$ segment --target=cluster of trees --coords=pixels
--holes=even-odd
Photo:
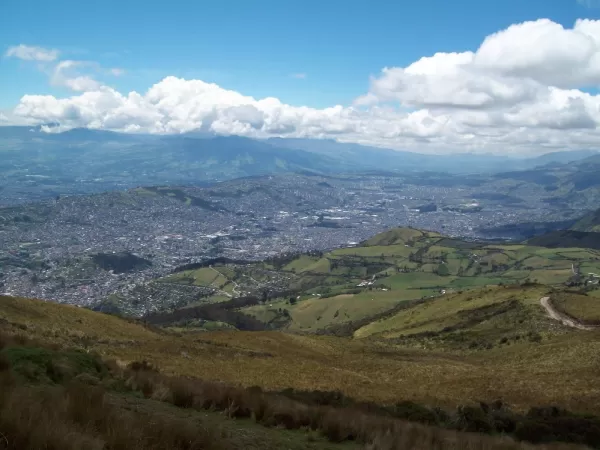
[[[226,302],[202,305],[195,307],[178,309],[171,312],[153,313],[146,315],[143,319],[145,323],[164,326],[180,323],[196,319],[200,319],[210,321],[217,321],[227,323],[241,330],[252,331],[259,331],[265,329],[265,324],[258,320],[235,310],[245,307],[258,304],[261,300],[257,297],[251,296],[235,298]]]

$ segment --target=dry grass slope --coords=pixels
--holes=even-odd
[[[276,332],[209,332],[177,334],[147,328],[139,324],[77,308],[36,301],[0,297],[0,327],[11,333],[34,337],[46,341],[97,351],[106,358],[114,358],[122,361],[149,360],[167,374],[199,377],[206,380],[222,381],[237,386],[258,386],[270,390],[280,390],[290,387],[302,390],[340,391],[359,400],[392,403],[403,400],[410,400],[429,405],[454,408],[458,405],[501,399],[512,408],[522,411],[534,405],[555,404],[576,411],[600,412],[600,387],[597,382],[598,364],[597,356],[600,352],[600,332],[573,332],[548,319],[549,326],[557,328],[555,333],[548,332],[539,343],[523,340],[481,351],[437,351],[410,348],[388,341],[287,334]]]
[[[583,324],[600,326],[600,301],[597,297],[573,293],[562,292],[552,296],[552,305],[564,314],[575,319]]]
[[[339,448],[358,448],[359,443],[372,450],[429,449],[480,449],[484,450],[567,449],[577,447],[557,444],[535,447],[504,438],[448,430],[401,421],[394,417],[355,408],[311,405],[280,395],[268,394],[254,388],[245,390],[218,383],[162,375],[146,362],[134,362],[125,369],[114,363],[103,362],[95,356],[47,346],[23,338],[0,335],[0,448],[20,450],[96,449],[100,450],[143,449],[289,449],[333,450]],[[569,433],[572,425],[595,428],[600,435],[600,420],[564,415],[546,418],[535,415],[518,418],[498,406],[460,409],[456,421],[446,423],[447,427],[464,431],[507,430],[525,438],[543,439],[547,432],[538,428],[545,423],[556,423]],[[60,359],[67,354],[72,361],[87,360],[90,364],[78,372],[67,372]],[[48,375],[51,379],[31,378],[25,385],[22,376],[33,373],[32,367]],[[588,431],[580,431],[585,442],[595,442],[596,436]],[[221,412],[220,418],[213,411]]]

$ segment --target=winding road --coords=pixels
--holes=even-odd
[[[566,326],[583,330],[592,330],[600,328],[600,326],[595,326],[585,325],[574,319],[563,314],[555,309],[550,302],[550,297],[544,297],[540,299],[541,305],[547,312],[550,317],[555,320],[559,321]]]

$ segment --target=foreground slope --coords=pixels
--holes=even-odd
[[[407,346],[393,340],[368,340],[320,336],[286,334],[278,332],[213,332],[176,334],[79,308],[31,300],[0,297],[0,327],[10,332],[98,352],[105,357],[124,361],[147,360],[160,367],[164,373],[197,377],[244,386],[258,386],[270,390],[280,390],[290,387],[302,390],[338,390],[357,399],[388,403],[406,400],[454,408],[458,405],[501,399],[516,409],[523,410],[535,405],[555,404],[579,411],[600,412],[600,388],[597,384],[598,355],[600,350],[600,331],[575,331],[564,327],[550,318],[540,317],[540,338],[528,339],[525,327],[523,339],[501,343],[501,334],[496,334],[491,348],[446,350],[445,353]],[[536,287],[519,296],[539,300],[541,289]],[[493,334],[484,326],[480,335]]]
[[[2,448],[13,450],[37,449],[78,450],[83,448],[93,450],[201,450],[252,449],[325,450],[362,448],[366,450],[449,449],[477,448],[490,450],[547,449],[584,449],[582,445],[560,444],[564,442],[596,446],[599,442],[600,418],[583,416],[551,408],[533,409],[525,415],[513,413],[500,402],[476,407],[462,407],[452,414],[406,402],[388,406],[356,402],[339,393],[286,391],[280,394],[266,393],[256,387],[245,389],[194,379],[165,376],[146,362],[134,362],[124,367],[89,353],[13,336],[0,332],[0,423]],[[542,443],[559,441],[550,445],[533,446],[516,440]],[[499,432],[505,436],[488,436]]]

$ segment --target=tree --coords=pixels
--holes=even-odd
[[[446,264],[439,264],[437,268],[437,274],[441,276],[449,276],[450,274],[450,272]]]
[[[295,297],[290,297],[289,299],[289,303],[292,305],[296,304],[296,300],[297,301]]]

